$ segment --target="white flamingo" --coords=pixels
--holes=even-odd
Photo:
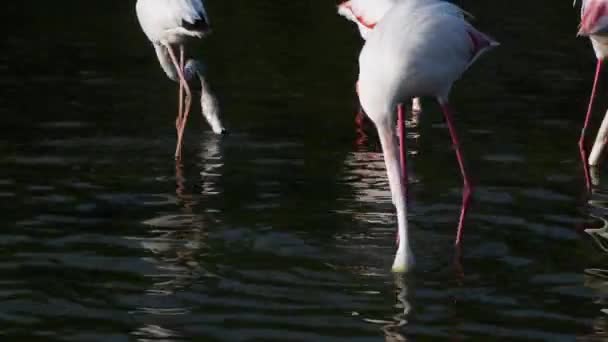
[[[401,0],[347,0],[338,5],[338,13],[349,20],[355,23],[358,27],[361,36],[365,41],[369,34],[394,4],[398,3]],[[419,97],[412,98],[412,110],[420,112],[422,108]]]
[[[577,34],[584,36],[588,36],[590,39],[597,58],[595,75],[588,107],[584,123],[579,141],[579,150],[583,163],[587,188],[590,189],[591,183],[587,162],[592,166],[597,166],[608,136],[608,112],[605,116],[595,141],[588,162],[585,147],[585,137],[591,115],[593,103],[596,95],[596,90],[599,76],[602,70],[603,63],[608,55],[608,0],[582,0],[580,31]]]
[[[226,132],[220,121],[217,102],[210,90],[205,78],[203,64],[199,61],[190,58],[184,65],[185,45],[195,40],[201,39],[210,32],[209,21],[202,0],[138,0],[136,6],[136,13],[142,29],[155,48],[156,54],[163,70],[170,79],[179,82],[179,107],[176,121],[177,143],[175,154],[176,159],[180,158],[183,140],[183,135],[190,109],[191,102],[192,86],[196,87],[200,84],[202,112],[214,132],[220,134]],[[176,46],[180,51],[179,63],[175,51]]]
[[[405,272],[413,266],[414,261],[408,237],[407,211],[405,194],[395,134],[394,116],[396,110],[401,110],[403,102],[415,96],[434,96],[441,105],[454,147],[464,183],[463,200],[456,238],[456,245],[461,244],[462,228],[470,200],[472,188],[465,169],[462,153],[454,125],[448,98],[452,85],[475,60],[484,52],[499,44],[494,40],[477,30],[466,21],[460,8],[449,3],[438,0],[409,0],[395,4],[369,35],[360,55],[359,94],[362,106],[377,128],[383,151],[392,198],[397,211],[398,229],[398,248],[392,268],[394,272]],[[406,145],[402,145],[401,155],[405,154],[403,150]]]

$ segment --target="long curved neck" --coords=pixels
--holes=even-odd
[[[224,128],[221,122],[218,103],[214,95],[211,91],[207,82],[206,83],[204,67],[202,63],[193,59],[189,59],[184,67],[184,76],[187,82],[197,79],[200,83],[201,99],[201,105],[203,114],[209,123],[215,133],[219,134],[224,132]],[[179,82],[179,79],[177,71],[170,57],[166,47],[155,44],[154,46],[160,64],[163,70],[168,77],[175,82]]]
[[[211,90],[205,78],[204,71],[198,68],[197,73],[198,77],[201,84],[201,100],[202,114],[207,120],[211,127],[214,132],[219,134],[225,131],[220,118],[220,112],[217,99]]]

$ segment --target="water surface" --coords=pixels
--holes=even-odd
[[[177,88],[164,77],[127,1],[7,4],[4,15],[11,28],[2,40],[5,53],[0,56],[0,112],[3,118],[0,130],[0,334],[5,340],[32,339],[54,341],[159,341],[216,340],[389,341],[420,340],[599,341],[607,338],[608,279],[605,225],[608,219],[606,172],[599,170],[599,184],[590,199],[586,198],[576,145],[595,62],[588,41],[576,38],[577,14],[568,2],[560,4],[548,0],[521,4],[464,1],[463,5],[476,17],[475,24],[498,39],[503,46],[484,57],[456,86],[452,97],[466,158],[477,187],[466,230],[461,268],[454,263],[453,241],[460,205],[461,179],[438,106],[428,99],[418,125],[410,125],[410,227],[418,269],[405,277],[391,275],[396,223],[377,137],[369,125],[364,140],[353,124],[358,105],[354,93],[357,53],[361,43],[354,28],[336,15],[333,2],[213,2],[208,5],[215,32],[196,52],[208,63],[210,81],[220,96],[229,137],[213,136],[196,109],[186,135],[183,164],[172,161]],[[607,101],[600,99],[594,124],[598,124]]]

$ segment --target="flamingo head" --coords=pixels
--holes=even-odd
[[[603,0],[590,0],[583,9],[581,20],[580,28],[577,35],[587,36],[592,35],[601,35],[608,34],[608,2]]]

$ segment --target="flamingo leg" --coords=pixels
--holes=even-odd
[[[407,174],[407,157],[406,132],[405,115],[404,108],[403,104],[399,104],[397,109],[398,113],[398,119],[399,141],[399,151],[402,181],[404,194],[407,202],[408,175]],[[396,241],[399,245],[399,234],[397,234]]]
[[[393,201],[397,211],[398,231],[398,248],[392,268],[394,272],[406,272],[413,264],[413,256],[410,249],[408,235],[407,212],[407,203],[404,188],[402,182],[402,175],[400,167],[398,147],[398,143],[395,138],[394,122],[392,120],[392,115],[389,115],[379,121],[375,122],[382,147],[390,188]]]
[[[183,70],[179,66],[178,62],[172,47],[168,44],[166,44],[170,57],[176,69],[182,85],[183,85],[186,98],[186,103],[185,108],[181,122],[178,128],[177,144],[175,154],[176,159],[181,159],[181,149],[183,141],[183,134],[185,126],[186,121],[190,110],[190,106],[191,102],[189,99],[191,98],[191,91],[184,76]]]
[[[452,111],[448,103],[440,100],[440,102],[450,134],[457,158],[463,180],[463,199],[460,216],[455,243],[455,245],[460,246],[462,238],[464,222],[467,214],[471,199],[472,189],[471,183],[468,176],[465,168],[463,155],[460,146],[459,141],[453,122],[453,118]]]
[[[403,104],[398,104],[398,123],[399,135],[400,155],[401,177],[402,175],[403,187],[407,197],[408,178],[407,175],[407,156],[406,135],[405,112]]]
[[[183,116],[183,107],[184,87],[182,82],[180,80],[179,85],[179,91],[178,95],[179,97],[178,112],[176,122],[176,129],[178,132],[181,125],[182,120]],[[180,65],[179,67],[183,74],[184,70],[184,49],[183,45],[180,45]]]
[[[596,70],[594,79],[590,98],[586,115],[580,138],[578,143],[580,155],[583,165],[586,185],[588,190],[592,189],[591,188],[591,183],[589,169],[587,161],[587,153],[585,147],[585,137],[592,111],[593,104],[596,94],[596,92],[599,76],[601,72],[603,62],[601,59],[597,59]]]
[[[355,142],[357,146],[363,146],[367,141],[368,137],[366,133],[365,132],[365,124],[364,126],[365,118],[365,114],[361,108],[360,108],[356,115],[355,119],[356,125],[356,129],[357,137]]]

